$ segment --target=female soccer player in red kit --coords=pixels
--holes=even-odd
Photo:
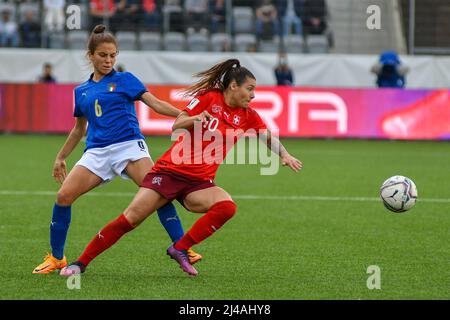
[[[236,213],[236,205],[229,194],[213,182],[217,170],[231,146],[226,145],[224,139],[217,145],[218,138],[239,132],[238,137],[251,130],[255,130],[266,139],[268,147],[280,156],[282,163],[296,172],[302,168],[302,163],[288,153],[279,140],[272,136],[259,116],[249,105],[254,96],[256,81],[254,76],[248,69],[240,66],[239,60],[230,59],[196,75],[201,79],[188,89],[187,93],[196,96],[174,121],[173,130],[184,129],[188,131],[158,160],[145,178],[137,194],[129,206],[118,218],[107,225],[94,237],[78,260],[63,269],[60,274],[66,276],[83,272],[88,264],[97,256],[115,243],[126,233],[132,230],[145,220],[150,214],[170,201],[177,199],[191,212],[205,213],[180,240],[172,244],[167,250],[167,254],[177,261],[184,272],[194,276],[199,273],[189,262],[186,251],[192,246],[201,242],[210,236],[227,222]],[[206,159],[206,153],[215,142],[215,153],[214,160]],[[198,137],[198,129],[202,130],[200,134],[203,138],[201,142],[191,137]],[[215,135],[215,139],[207,138],[208,134]],[[238,138],[233,138],[234,144]],[[184,152],[182,157],[180,151]]]

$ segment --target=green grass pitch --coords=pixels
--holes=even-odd
[[[50,175],[54,157],[65,140],[65,136],[28,136],[0,135],[2,154],[0,161],[0,299],[288,299],[449,299],[450,151],[448,142],[405,142],[353,140],[283,140],[288,150],[303,162],[304,168],[298,175],[283,167],[275,176],[260,176],[259,165],[222,165],[215,181],[234,197],[239,207],[236,216],[212,237],[195,248],[205,257],[197,266],[199,277],[189,279],[164,252],[171,242],[154,214],[138,228],[125,236],[117,244],[97,258],[82,276],[80,289],[69,290],[65,279],[56,274],[32,276],[31,272],[49,249],[49,226],[53,203],[58,186]],[[131,200],[137,188],[132,182],[117,179],[79,199],[73,206],[72,221],[66,246],[68,260],[74,260],[100,228],[119,215]],[[418,187],[419,201],[408,213],[398,214],[388,212],[377,198],[380,185],[388,176],[402,174],[413,179]],[[147,141],[153,158],[157,159],[171,144],[169,137],[148,137]],[[381,289],[367,289],[368,267],[374,265],[380,268]],[[186,231],[198,217],[176,205]],[[70,168],[80,158],[84,145],[80,145],[67,161]]]

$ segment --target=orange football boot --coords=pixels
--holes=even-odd
[[[201,255],[197,253],[193,250],[188,248],[187,253],[189,261],[190,264],[192,265],[198,262],[202,259],[202,255]]]
[[[52,272],[56,270],[64,268],[67,264],[67,261],[65,256],[60,260],[56,259],[52,254],[48,253],[47,254],[44,259],[44,262],[39,265],[34,269],[32,273],[35,274],[47,274]]]

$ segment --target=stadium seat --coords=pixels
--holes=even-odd
[[[163,37],[164,46],[165,50],[172,51],[184,51],[186,46],[186,41],[185,36],[183,33],[175,32],[167,32]]]
[[[88,5],[86,4],[80,3],[75,4],[80,7],[81,21],[81,29],[84,30],[89,30],[90,33],[89,27],[90,29],[90,17]]]
[[[328,53],[329,49],[328,39],[327,39],[326,35],[309,35],[306,40],[307,48],[308,53],[316,53],[314,54]]]
[[[304,43],[302,36],[296,35],[288,35],[284,37],[284,45],[286,52],[291,53],[303,53],[305,52]]]
[[[31,11],[33,11],[34,15],[35,21],[40,21],[41,19],[40,12],[40,8],[39,3],[21,3],[19,6],[18,10],[19,14],[19,23],[25,21],[25,16],[26,12]],[[1,13],[1,9],[0,11]]]
[[[135,32],[127,31],[118,31],[116,34],[116,38],[118,43],[119,49],[120,50],[136,50],[137,48],[137,37]]]
[[[141,32],[138,37],[139,48],[142,50],[151,51],[156,51],[161,50],[161,37],[160,33],[154,32]]]
[[[70,30],[72,31],[68,31],[67,38],[68,45],[68,49],[82,50],[86,49],[87,42],[88,40],[89,34],[87,31],[77,30]]]
[[[218,52],[227,51],[223,49],[230,48],[231,48],[231,46],[232,40],[230,35],[226,33],[216,33],[211,35],[210,43],[211,51],[216,52]]]
[[[65,49],[65,33],[63,32],[54,32],[56,33],[51,33],[49,37],[49,48],[56,49]]]
[[[254,13],[252,8],[250,7],[234,7],[232,12],[233,26],[233,30],[235,34],[246,33],[253,33],[254,31]]]
[[[253,34],[237,34],[234,39],[234,51],[241,52],[247,52],[250,46],[255,46],[256,44],[256,36]]]
[[[258,51],[270,53],[277,52],[280,50],[280,40],[278,36],[276,36],[272,39],[274,40],[262,40],[259,42]]]
[[[209,39],[207,35],[200,33],[194,33],[187,36],[187,42],[188,50],[191,51],[202,52],[209,51]]]

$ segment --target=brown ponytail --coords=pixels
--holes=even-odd
[[[239,86],[242,85],[247,77],[255,79],[255,76],[246,68],[241,66],[239,60],[235,59],[230,59],[215,65],[209,69],[193,75],[201,79],[185,90],[185,94],[193,96],[201,92],[213,89],[218,89],[224,91],[234,79]]]
[[[103,43],[112,43],[118,48],[117,42],[115,38],[110,32],[106,31],[106,26],[102,24],[95,26],[89,38],[87,46],[88,52],[93,55],[95,51],[98,46]]]

